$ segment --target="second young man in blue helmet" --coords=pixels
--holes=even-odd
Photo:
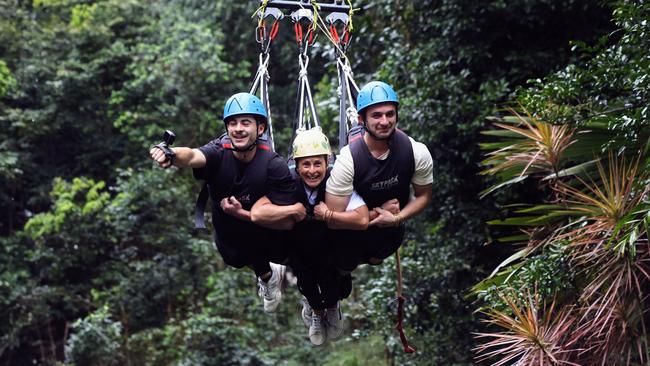
[[[337,257],[338,265],[341,270],[352,271],[359,263],[379,264],[398,249],[404,239],[404,222],[421,212],[430,203],[432,194],[433,166],[432,157],[425,145],[414,140],[401,131],[397,129],[399,100],[392,87],[384,82],[374,81],[364,86],[360,91],[357,98],[358,122],[364,126],[365,132],[361,138],[351,140],[347,146],[342,149],[327,182],[326,204],[334,211],[344,211],[354,189],[364,199],[370,211],[370,220],[368,230],[360,234],[359,239],[354,241],[353,245],[343,245]]]
[[[281,298],[281,285],[286,267],[278,264],[287,260],[286,246],[274,231],[252,223],[250,211],[255,202],[265,196],[272,205],[292,206],[292,215],[280,225],[285,229],[290,229],[294,222],[302,220],[305,215],[305,208],[296,202],[294,196],[295,184],[284,160],[275,153],[258,147],[257,142],[267,127],[267,113],[261,101],[254,95],[247,93],[238,93],[229,98],[225,105],[223,118],[232,147],[226,149],[223,144],[212,142],[198,148],[174,147],[172,156],[166,156],[160,148],[155,147],[150,150],[151,158],[164,168],[172,166],[193,168],[195,177],[207,181],[212,202],[212,218],[215,244],[225,263],[236,268],[251,267],[256,274],[265,311],[274,312]]]

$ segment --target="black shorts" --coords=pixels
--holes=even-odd
[[[288,255],[286,240],[284,232],[260,228],[260,230],[246,232],[241,238],[224,238],[215,231],[213,236],[216,247],[226,264],[235,268],[242,268],[246,266],[250,266],[257,270],[261,266],[268,267],[268,264],[262,265],[269,262],[283,264],[287,261]]]
[[[328,230],[323,222],[301,222],[289,234],[291,239],[289,248],[290,264],[297,278],[298,289],[307,299],[312,308],[319,310],[333,307],[340,298],[339,290],[340,276],[333,262],[334,254],[334,243],[331,237],[332,230]]]
[[[383,260],[396,252],[403,242],[405,229],[403,225],[395,228],[383,228],[371,227],[365,231],[351,231],[343,230],[339,231],[339,237],[335,241],[337,247],[335,257],[335,264],[338,269],[345,271],[352,271],[360,264],[367,263],[369,258],[378,258]]]

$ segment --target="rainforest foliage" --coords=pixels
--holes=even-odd
[[[231,94],[250,89],[259,53],[252,16],[260,1],[134,0],[0,0],[0,315],[0,365],[469,365],[484,357],[490,362],[533,361],[540,343],[551,360],[589,364],[647,364],[648,212],[647,202],[650,9],[643,1],[518,0],[512,1],[355,1],[353,38],[348,53],[358,84],[377,78],[392,83],[401,98],[399,127],[429,147],[435,161],[433,205],[408,225],[408,239],[401,251],[406,301],[405,331],[418,352],[404,355],[394,326],[396,276],[392,257],[380,267],[362,268],[354,273],[354,292],[343,305],[347,325],[344,339],[320,349],[311,348],[302,323],[297,288],[290,287],[277,315],[269,316],[262,311],[251,271],[225,268],[208,232],[192,230],[193,203],[199,188],[188,170],[158,170],[148,158],[148,148],[161,140],[164,129],[176,131],[176,146],[198,146],[223,133],[222,105]],[[271,53],[269,85],[277,151],[286,155],[290,141],[298,73],[297,50],[289,18],[285,19]],[[310,51],[309,75],[324,128],[335,143],[337,114],[336,67],[332,45],[321,34]],[[503,341],[524,323],[552,338],[514,347]]]

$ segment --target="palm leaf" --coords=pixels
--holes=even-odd
[[[571,314],[571,307],[564,307],[557,310],[554,302],[549,306],[540,305],[537,294],[528,297],[526,301],[519,300],[513,295],[509,296],[499,295],[506,304],[511,314],[492,309],[483,311],[487,318],[484,322],[501,330],[490,333],[475,333],[475,337],[479,340],[489,340],[479,345],[473,350],[477,353],[476,361],[481,362],[494,358],[498,360],[491,364],[495,366],[511,365],[579,365],[571,361],[571,356],[578,351],[564,346],[576,320]]]

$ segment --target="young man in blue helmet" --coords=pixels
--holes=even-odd
[[[327,182],[326,204],[333,210],[343,212],[354,189],[364,199],[370,211],[370,220],[368,230],[355,239],[341,246],[337,259],[338,268],[345,271],[351,271],[361,263],[379,264],[398,249],[404,239],[404,222],[421,212],[431,202],[433,175],[433,163],[431,155],[425,145],[414,140],[401,131],[397,129],[399,100],[392,87],[384,82],[374,81],[364,86],[360,91],[357,98],[358,122],[364,126],[365,132],[362,137],[351,140],[347,146],[342,149]]]
[[[333,262],[332,243],[337,241],[337,235],[344,233],[339,230],[328,230],[328,226],[338,229],[365,230],[368,223],[368,210],[364,202],[354,192],[345,212],[332,212],[324,203],[326,180],[329,174],[328,167],[328,159],[331,154],[331,149],[328,138],[318,126],[308,130],[298,132],[293,142],[293,157],[296,163],[296,186],[295,197],[307,210],[307,218],[296,224],[288,236],[290,265],[297,278],[298,289],[304,296],[301,314],[305,325],[309,328],[308,335],[312,345],[321,346],[328,340],[336,340],[341,336],[343,329],[342,314],[340,309],[339,300],[348,296],[351,289],[350,276],[342,277]],[[251,212],[253,221],[268,225],[276,221],[291,217],[291,210],[283,206],[273,206],[268,199],[263,198],[256,203]]]
[[[161,148],[153,147],[150,152],[151,158],[164,168],[172,166],[193,168],[195,178],[207,181],[212,202],[212,218],[215,244],[225,263],[236,268],[251,267],[258,278],[259,290],[266,312],[274,312],[281,300],[281,286],[286,267],[278,264],[287,260],[286,246],[274,231],[252,223],[250,211],[257,200],[266,197],[272,205],[290,206],[293,214],[280,225],[285,229],[290,229],[294,222],[302,220],[306,210],[294,200],[295,184],[284,160],[277,154],[257,146],[257,141],[267,127],[267,113],[261,101],[254,95],[247,93],[238,93],[229,98],[225,105],[223,118],[232,147],[225,148],[223,144],[211,142],[199,148],[175,147],[171,157],[165,155]]]

